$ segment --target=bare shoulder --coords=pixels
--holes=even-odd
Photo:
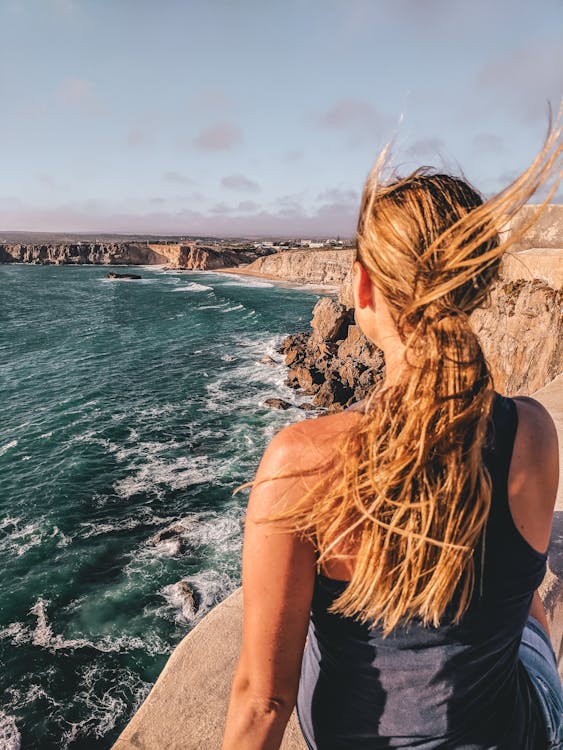
[[[343,411],[297,422],[282,428],[274,437],[267,448],[264,457],[267,461],[279,465],[283,463],[291,463],[293,467],[303,469],[311,469],[320,462],[328,459],[335,450],[338,443],[348,435],[358,423],[361,417],[361,413],[354,411]]]
[[[508,486],[510,507],[515,523],[528,542],[538,550],[545,550],[549,541],[550,525],[556,498],[559,474],[559,458],[557,433],[554,422],[549,413],[538,401],[528,397],[518,397],[514,399],[518,415],[518,429],[516,435],[510,469]]]
[[[249,501],[248,509],[250,517],[270,514],[288,507],[303,497],[315,482],[321,477],[323,469],[334,453],[340,441],[358,421],[360,417],[359,413],[342,412],[337,414],[326,415],[292,424],[280,430],[269,443],[264,453],[257,471]]]
[[[529,459],[536,463],[540,459],[558,463],[558,437],[554,421],[546,408],[538,401],[530,397],[520,396],[514,398],[518,414],[518,429],[516,437],[516,442],[526,453]]]

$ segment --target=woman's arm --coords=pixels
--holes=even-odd
[[[242,570],[244,613],[243,640],[240,658],[234,677],[223,743],[223,750],[278,750],[284,730],[296,701],[302,657],[308,625],[315,571],[314,550],[310,544],[289,533],[282,533],[275,524],[257,523],[257,518],[266,517],[304,494],[306,485],[303,479],[297,477],[289,479],[275,479],[255,485],[250,496],[245,527]],[[256,476],[258,481],[287,469],[299,470],[303,448],[299,425],[293,425],[279,432],[266,449]]]
[[[559,456],[557,432],[551,416],[541,404],[532,398],[518,396],[515,400],[518,414],[518,426],[510,469],[508,487],[510,508],[515,524],[528,543],[541,552],[547,550],[550,537],[551,527],[559,477]],[[535,617],[549,634],[549,626],[545,610],[538,591],[536,591],[533,598],[530,614]]]

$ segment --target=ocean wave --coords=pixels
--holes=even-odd
[[[237,277],[237,281],[230,281],[224,282],[221,286],[227,287],[232,286],[240,287],[263,288],[270,288],[274,286],[274,284],[266,281],[256,280],[250,277]]]
[[[3,750],[20,750],[21,746],[21,736],[16,724],[15,717],[8,715],[0,708],[0,748]]]
[[[244,309],[244,305],[242,304],[239,304],[231,306],[221,309],[222,314],[223,313],[227,313],[239,310]]]
[[[174,292],[190,292],[209,291],[213,291],[213,288],[196,282],[191,282],[185,286],[178,287],[172,290]]]
[[[18,445],[18,439],[17,441],[16,439],[9,442],[0,448],[0,456],[4,455],[6,453],[10,450]]]
[[[80,522],[81,531],[78,536],[82,539],[84,539],[131,530],[141,527],[159,525],[177,520],[177,517],[172,517],[164,518],[147,513],[140,512],[135,516],[119,521],[102,523],[90,522]]]
[[[149,693],[152,685],[146,682],[135,672],[128,668],[119,670],[117,674],[97,665],[92,665],[83,670],[80,675],[81,688],[76,694],[75,703],[88,712],[88,716],[80,721],[70,723],[62,738],[66,748],[78,741],[83,737],[95,737],[101,739],[114,729],[119,721],[127,717],[139,707]],[[113,683],[108,690],[103,689],[109,682]]]
[[[127,499],[137,494],[153,492],[159,497],[164,495],[164,488],[175,490],[183,489],[190,486],[207,482],[212,480],[214,476],[213,468],[205,456],[191,457],[183,455],[171,460],[165,459],[153,454],[148,454],[144,464],[131,467],[132,474],[114,483],[113,489],[120,497]]]
[[[241,544],[241,532],[242,528],[240,511],[235,515],[220,514],[216,512],[200,512],[180,519],[161,529],[144,543],[158,555],[166,556],[175,555],[182,551],[194,551],[204,546],[210,546],[214,553],[223,556],[234,553],[239,551]]]
[[[31,549],[41,545],[45,537],[45,530],[40,526],[43,520],[25,523],[19,518],[7,518],[2,521],[0,528],[2,535],[0,542],[0,552],[20,557],[24,555]]]
[[[122,653],[140,650],[151,655],[161,655],[169,653],[170,646],[154,633],[149,633],[143,638],[137,636],[122,634],[116,637],[107,634],[95,641],[84,637],[68,638],[61,634],[54,633],[53,628],[48,618],[48,607],[51,602],[39,597],[28,613],[37,619],[34,626],[29,626],[21,622],[14,622],[0,630],[0,640],[7,640],[13,645],[21,645],[27,643],[54,653],[67,650],[90,649],[103,653]]]

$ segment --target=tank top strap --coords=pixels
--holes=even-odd
[[[486,447],[486,458],[493,481],[496,485],[495,489],[507,498],[507,486],[515,439],[518,426],[518,415],[514,399],[495,393],[490,417],[489,430]]]

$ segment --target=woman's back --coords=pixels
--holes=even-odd
[[[448,615],[455,612],[455,598],[440,627],[432,628],[415,621],[405,628],[399,627],[384,639],[381,627],[373,628],[327,610],[348,584],[319,574],[315,580],[308,642],[304,652],[297,710],[304,733],[311,747],[343,748],[465,748],[473,750],[499,748],[528,750],[545,747],[545,731],[540,710],[527,674],[517,657],[521,638],[534,593],[545,573],[546,556],[531,546],[517,529],[508,502],[508,478],[518,421],[515,401],[495,395],[491,423],[484,459],[492,479],[492,496],[484,549],[480,543],[475,550],[476,581],[471,603],[458,625],[448,625]]]

